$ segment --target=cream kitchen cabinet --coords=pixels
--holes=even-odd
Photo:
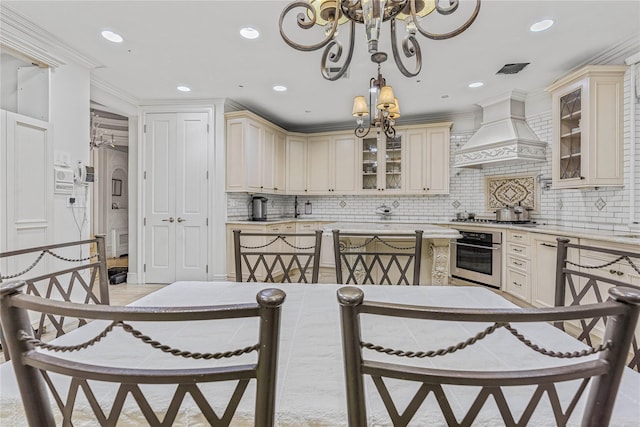
[[[449,194],[449,188],[450,128],[453,123],[440,123],[432,126],[426,126],[407,128],[405,132],[406,163],[405,194]]]
[[[359,145],[361,156],[359,160],[361,167],[361,183],[360,187],[363,193],[383,192],[392,193],[402,193],[404,188],[405,153],[404,144],[404,136],[403,132],[399,131],[394,138],[388,138],[384,134],[362,139]]]
[[[286,141],[286,194],[303,194],[307,193],[307,136],[287,136]]]
[[[246,111],[226,113],[226,191],[235,191],[269,193],[285,193],[285,131],[273,125],[256,115]]]
[[[307,142],[307,189],[306,194],[322,195],[343,194],[354,194],[357,190],[357,181],[358,159],[357,155],[358,141],[353,133],[341,133],[339,134],[326,134],[310,136]]]
[[[553,83],[547,89],[552,95],[553,139],[552,164],[553,188],[573,188],[623,185],[623,122],[624,74],[627,66],[590,65],[582,68]]]
[[[533,233],[532,236],[532,283],[532,298],[531,303],[537,307],[553,307],[555,303],[556,269],[557,259],[557,238],[563,236]],[[578,253],[569,252],[569,260],[573,262],[578,262]],[[578,239],[571,238],[570,243],[578,243]]]
[[[531,303],[531,248],[530,244],[531,240],[531,233],[517,230],[512,230],[508,229],[506,232],[506,255],[507,259],[506,268],[506,279],[503,285],[503,291],[508,293],[528,303]]]

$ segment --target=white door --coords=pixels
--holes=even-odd
[[[1,111],[0,146],[0,251],[10,251],[49,244],[50,240],[49,226],[53,216],[54,197],[53,192],[53,153],[48,123],[32,118],[9,112]],[[32,254],[19,257],[12,257],[8,264],[6,258],[1,261],[0,269],[5,275],[15,274],[33,262]],[[48,261],[46,257],[31,273],[31,277],[39,272],[45,273]]]
[[[157,113],[146,115],[144,146],[145,228],[145,281],[149,283],[169,283],[179,280],[206,280],[208,248],[207,243],[207,135],[208,113]]]

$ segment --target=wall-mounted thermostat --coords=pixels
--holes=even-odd
[[[74,189],[74,170],[71,168],[63,166],[54,166],[54,193],[59,194],[72,194]]]

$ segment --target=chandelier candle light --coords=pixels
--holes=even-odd
[[[369,123],[367,128],[364,127],[364,117],[370,115],[366,100],[364,96],[358,96],[354,98],[353,111],[353,116],[356,117],[357,127],[354,132],[356,136],[362,138],[368,134],[372,127],[376,128],[378,135],[382,130],[386,136],[390,138],[395,137],[395,120],[400,117],[399,104],[398,100],[394,95],[392,87],[386,85],[386,80],[382,77],[380,69],[380,63],[386,60],[387,55],[382,52],[379,52],[374,55],[374,61],[378,63],[378,77],[370,79],[369,100],[369,104],[374,112],[370,117]]]
[[[381,63],[377,59],[381,23],[389,20],[392,51],[397,68],[407,77],[414,77],[421,71],[422,61],[420,46],[415,36],[417,32],[431,40],[441,40],[455,37],[467,29],[475,21],[480,8],[481,0],[475,0],[475,6],[469,18],[461,25],[452,31],[441,33],[433,33],[425,30],[419,20],[435,11],[442,15],[452,15],[458,8],[460,0],[309,0],[307,1],[295,1],[286,6],[280,16],[279,24],[281,37],[289,46],[302,51],[313,51],[324,47],[321,63],[321,73],[325,79],[334,81],[342,77],[348,69],[353,55],[355,23],[364,24],[368,47],[373,62]],[[283,25],[285,18],[291,10],[302,8],[306,11],[297,14],[297,26],[305,30],[310,29],[317,25],[323,27],[325,37],[319,43],[308,45],[298,44],[286,35]],[[415,58],[415,69],[409,70],[402,61],[397,41],[396,28],[397,20],[405,22],[406,34],[402,40],[402,52],[405,58]],[[342,59],[343,46],[337,38],[339,25],[349,24],[349,44],[345,59],[341,66],[336,64]],[[330,67],[329,62],[337,65]],[[446,2],[449,6],[442,6]]]

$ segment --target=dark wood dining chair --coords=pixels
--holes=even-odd
[[[121,423],[126,424],[130,413],[123,417],[123,404],[130,394],[149,426],[172,426],[187,397],[195,403],[203,416],[211,425],[228,427],[250,381],[256,379],[255,426],[272,426],[274,422],[276,373],[278,353],[281,306],[285,299],[285,293],[278,289],[264,289],[257,293],[257,303],[192,307],[142,307],[90,305],[56,301],[22,293],[25,282],[4,283],[0,289],[0,304],[2,324],[28,423],[31,427],[55,425],[48,387],[62,414],[62,425],[72,425],[74,413],[79,412],[76,402],[85,401],[95,416],[95,425],[115,426],[122,417]],[[145,335],[135,327],[141,322],[169,322],[192,323],[195,328],[199,321],[233,319],[240,318],[259,318],[258,342],[242,349],[212,353],[196,353],[171,347]],[[126,351],[112,366],[102,363],[98,365],[54,356],[52,352],[81,351],[93,345],[109,345],[98,342],[112,333],[114,329],[121,329],[129,335],[117,335],[117,339],[131,340],[131,344],[141,341],[151,347],[150,351],[164,352],[167,356],[200,360],[230,358],[257,351],[257,362],[201,368],[135,368],[123,367],[122,363],[135,355]],[[107,327],[92,339],[65,346],[44,343],[32,335],[27,310],[106,321]],[[208,400],[210,396],[201,390],[202,384],[223,381],[238,381],[222,415],[217,414]],[[109,399],[95,391],[96,383],[112,383],[117,390]],[[162,397],[157,388],[167,384],[176,386],[172,396]],[[68,377],[71,382],[63,381],[52,373]]]
[[[555,296],[555,306],[577,306],[587,304],[591,302],[602,302],[606,300],[608,290],[615,286],[622,286],[634,288],[640,290],[640,287],[619,279],[625,277],[624,269],[631,269],[640,276],[640,253],[617,250],[607,248],[571,243],[569,239],[558,237],[557,254]],[[590,346],[601,337],[601,332],[605,327],[608,318],[604,316],[567,324],[563,322],[556,322],[556,326],[571,333]],[[640,349],[638,343],[638,337],[634,336],[631,345],[631,356],[628,362],[628,366],[636,371],[640,371]],[[580,263],[572,261],[571,252],[579,254],[572,259],[580,259]]]
[[[336,274],[337,283],[342,284],[416,285],[420,285],[420,279],[422,240],[423,230],[417,230],[413,233],[392,233],[386,234],[358,233],[350,233],[333,230],[333,238]]]
[[[575,307],[558,307],[542,309],[483,309],[431,307],[381,302],[366,301],[363,290],[352,286],[339,288],[337,295],[340,307],[349,427],[367,426],[367,415],[364,378],[370,375],[394,427],[407,426],[425,401],[432,394],[446,423],[451,426],[472,426],[486,403],[496,406],[505,426],[526,426],[541,403],[545,410],[551,409],[557,425],[564,426],[572,415],[578,401],[591,381],[582,417],[582,427],[603,427],[608,425],[625,365],[625,360],[640,310],[640,292],[636,289],[617,287],[609,290],[612,300],[594,305]],[[410,365],[409,358],[442,357],[471,345],[502,327],[513,336],[513,345],[525,345],[535,351],[549,357],[578,358],[598,353],[598,358],[562,366],[533,369],[480,371],[469,370],[466,364],[458,369],[441,369]],[[481,322],[489,327],[464,341],[441,349],[399,350],[363,341],[360,323],[362,314],[424,321]],[[539,347],[517,329],[516,324],[599,317],[609,317],[603,346],[577,352],[564,352]],[[400,413],[384,379],[395,381],[408,381],[417,385],[412,390],[417,390],[404,411]],[[468,408],[460,422],[451,408],[460,405],[451,386],[463,386],[478,390],[478,394],[463,406]],[[529,386],[535,388],[524,410],[510,408],[509,389],[514,386]],[[567,397],[565,388],[562,394],[564,403],[560,401],[556,387],[559,383],[576,380],[575,395]],[[388,356],[393,361],[377,361],[366,358],[363,349]]]
[[[322,231],[318,230],[313,233],[256,233],[233,230],[234,238],[235,276],[236,282],[300,283],[317,283],[319,275],[320,257],[322,238]]]
[[[24,280],[26,284],[25,293],[45,298],[87,304],[109,304],[109,285],[106,258],[105,235],[97,235],[92,239],[35,247],[0,253],[0,266],[6,266],[6,271],[0,271],[0,282],[17,279]],[[66,317],[58,317],[50,313],[37,313],[39,318],[34,324],[33,328],[36,339],[41,339],[47,328],[56,332],[50,336],[58,337],[86,323],[86,319]],[[52,261],[64,267],[52,268]],[[4,349],[4,339],[0,333],[1,342]],[[6,353],[7,361],[10,354]]]

